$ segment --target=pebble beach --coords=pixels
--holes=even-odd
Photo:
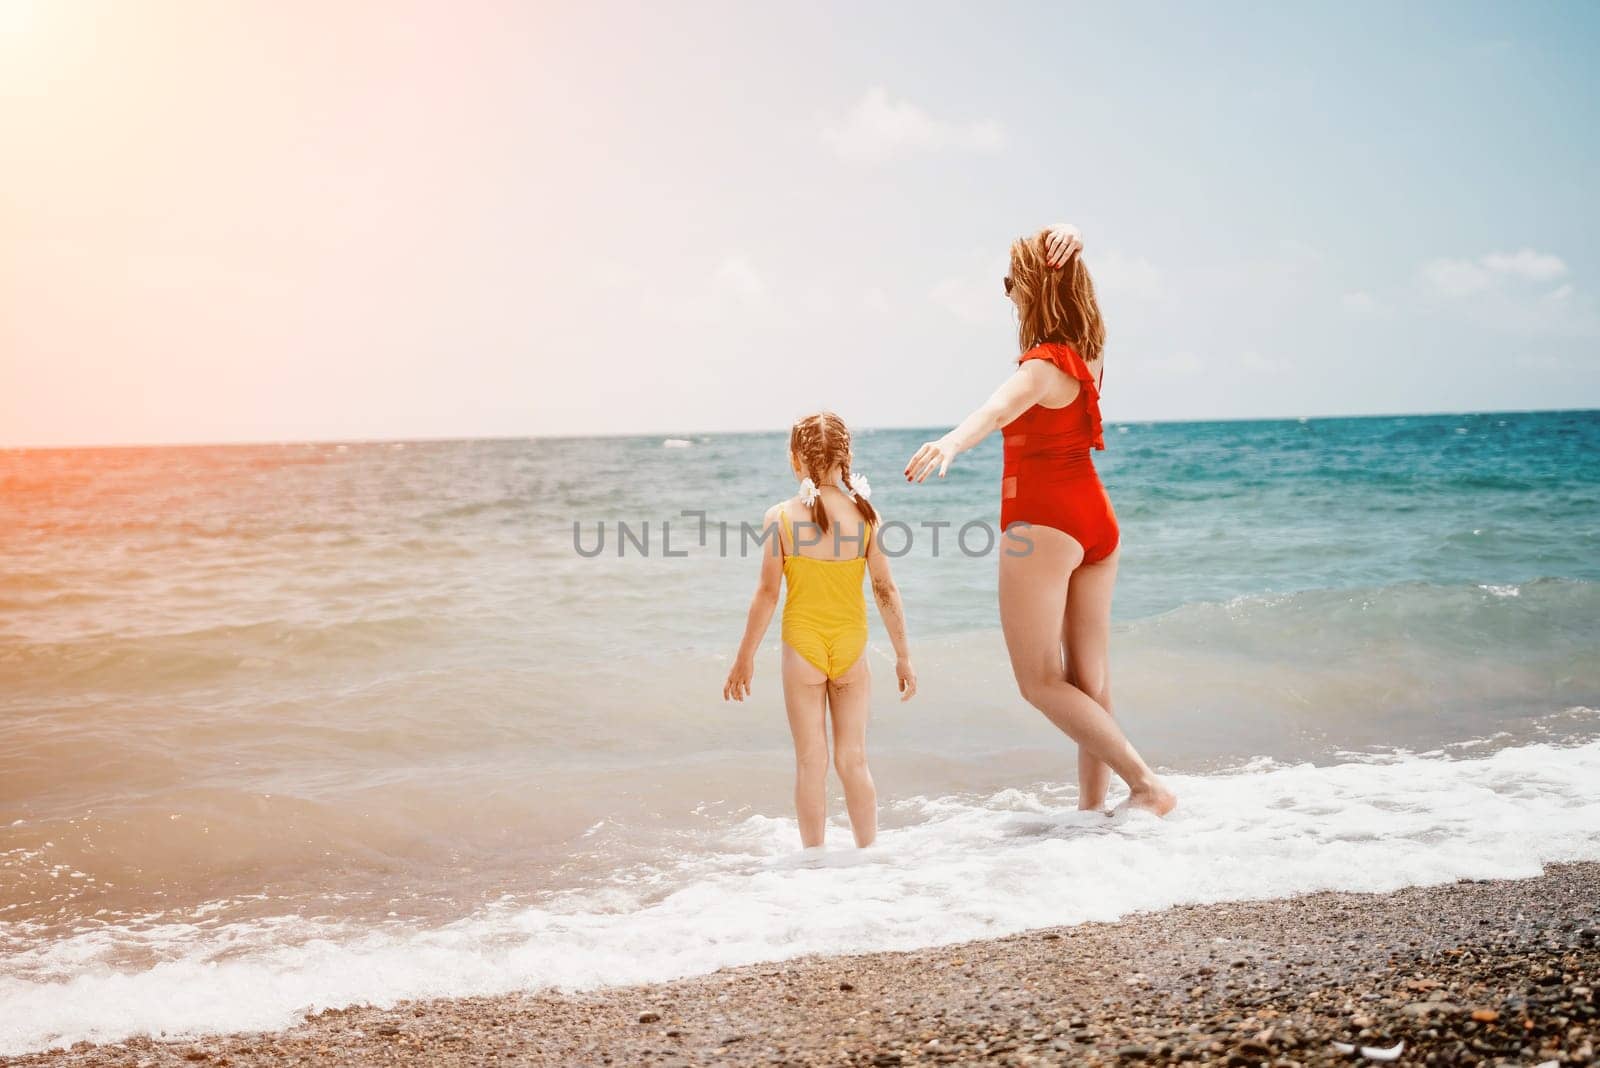
[[[1594,1063],[1597,1036],[1595,984],[1600,981],[1600,864],[1554,865],[1536,878],[1469,882],[1376,895],[1318,893],[1291,899],[1181,907],[1107,924],[1087,924],[910,952],[807,958],[731,969],[653,986],[416,1002],[325,1011],[286,1031],[166,1041],[146,1037],[100,1046],[84,1044],[6,1060],[16,1067],[197,1065],[795,1064],[802,1065],[998,1064],[1580,1064]]]

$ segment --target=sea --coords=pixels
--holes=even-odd
[[[284,1027],[322,1008],[417,998],[646,982],[805,954],[905,949],[1133,915],[1176,905],[1537,875],[1547,863],[1600,859],[1600,411],[1109,425],[1098,463],[1123,528],[1110,669],[1118,720],[1181,797],[1173,818],[1077,812],[1074,747],[1018,696],[996,612],[999,441],[960,457],[946,479],[906,485],[904,462],[936,430],[858,430],[855,467],[868,475],[907,614],[921,693],[896,701],[891,647],[873,614],[871,755],[884,831],[871,849],[853,848],[836,783],[827,846],[802,852],[791,807],[792,755],[781,699],[776,625],[762,648],[751,701],[720,699],[764,550],[748,538],[769,505],[795,492],[783,433],[0,451],[0,1055],[94,1040]]]

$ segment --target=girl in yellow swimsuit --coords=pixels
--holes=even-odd
[[[782,677],[784,698],[796,756],[795,802],[803,847],[822,846],[826,821],[827,719],[833,719],[833,763],[843,785],[852,830],[857,846],[869,846],[876,837],[877,799],[865,752],[871,681],[866,657],[867,619],[862,576],[870,572],[874,595],[896,654],[897,685],[903,701],[916,694],[916,678],[909,657],[903,606],[885,554],[875,543],[878,515],[867,499],[871,491],[862,475],[852,472],[849,430],[835,414],[823,412],[800,419],[791,430],[789,455],[801,492],[769,510],[765,516],[761,572],[742,641],[724,686],[724,698],[742,701],[751,691],[755,655],[778,603],[781,586],[788,585],[782,620]]]

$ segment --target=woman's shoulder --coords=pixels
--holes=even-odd
[[[1072,345],[1062,342],[1043,342],[1024,352],[1018,359],[1019,366],[1025,366],[1031,361],[1045,361],[1072,377],[1091,385],[1095,384],[1094,375],[1088,364]]]

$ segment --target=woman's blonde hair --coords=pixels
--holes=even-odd
[[[1075,255],[1061,268],[1048,266],[1046,244],[1049,233],[1047,229],[1030,238],[1020,238],[1012,244],[1010,251],[1010,291],[1018,307],[1020,350],[1024,352],[1041,343],[1063,342],[1071,345],[1085,361],[1092,361],[1102,354],[1105,338],[1105,329],[1096,297],[1093,281],[1080,253]]]
[[[804,417],[794,423],[791,429],[789,448],[804,474],[820,488],[827,473],[837,467],[841,472],[845,488],[854,494],[851,478],[852,449],[850,432],[840,417],[831,412],[824,411]],[[813,520],[823,533],[829,530],[829,521],[819,493],[811,506]],[[867,522],[877,523],[877,513],[865,498],[858,495],[853,499]]]

